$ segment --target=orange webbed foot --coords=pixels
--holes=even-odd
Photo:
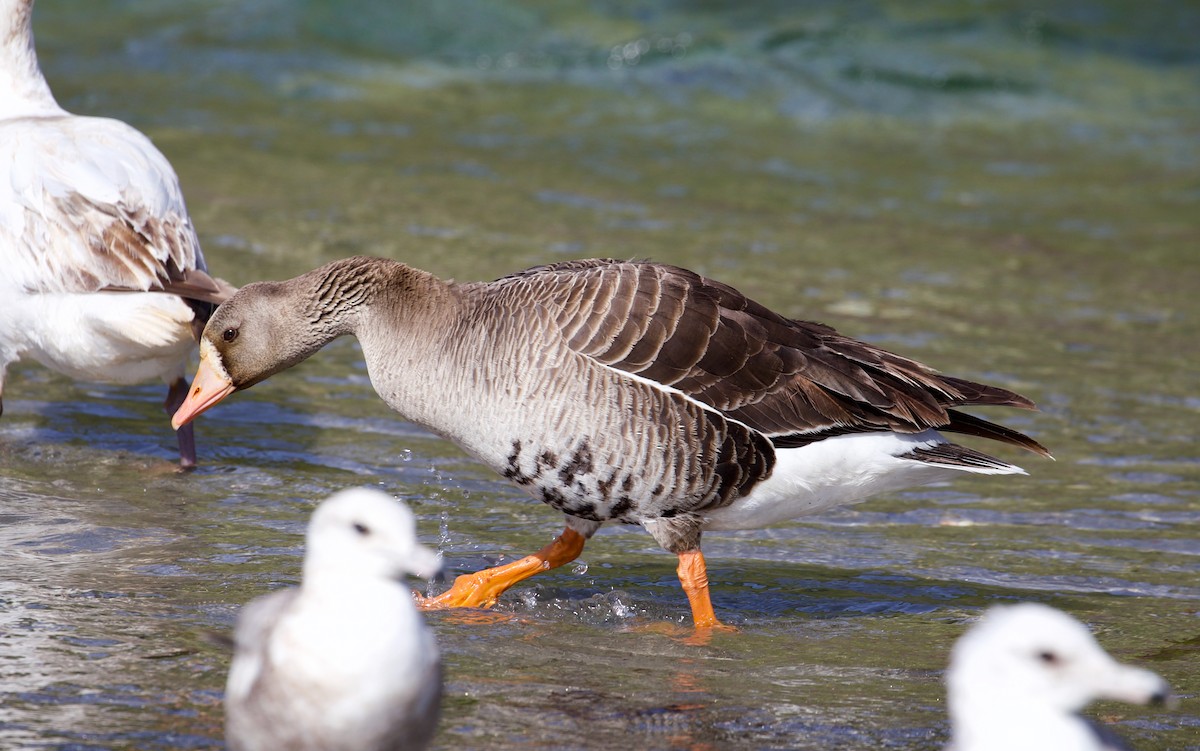
[[[494,577],[487,575],[498,569],[488,569],[482,571],[458,576],[451,588],[435,596],[427,597],[414,593],[419,608],[423,610],[470,607],[475,608],[489,608],[495,605],[499,596],[510,585],[494,583]]]
[[[424,610],[467,607],[486,608],[493,606],[501,594],[515,584],[538,573],[563,565],[578,558],[587,539],[569,527],[555,540],[538,552],[508,564],[483,570],[470,574],[460,575],[449,590],[431,598],[415,595],[418,606]]]

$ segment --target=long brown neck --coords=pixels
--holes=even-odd
[[[322,338],[352,333],[359,341],[373,386],[392,408],[410,419],[440,430],[445,428],[447,404],[467,388],[462,379],[469,379],[479,360],[478,332],[471,322],[468,307],[457,285],[397,262],[381,259],[351,258],[310,273],[325,275],[316,281],[314,311],[326,316],[337,310],[337,328],[318,324]]]
[[[378,269],[381,260],[353,257],[326,265],[304,275],[311,291],[305,295],[304,319],[323,333],[331,334],[330,338],[353,332],[353,320],[364,306],[368,306],[379,295],[382,279]]]
[[[366,318],[382,318],[406,326],[417,325],[451,305],[452,294],[449,285],[431,274],[388,259],[357,256],[330,263],[309,273],[311,294],[307,295],[303,315],[327,340],[346,334],[361,335],[360,326]]]

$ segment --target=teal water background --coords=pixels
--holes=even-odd
[[[1174,711],[1099,704],[1092,711],[1141,749],[1200,749],[1200,451],[1200,45],[1200,8],[1189,2],[501,2],[40,0],[34,17],[41,63],[61,103],[73,112],[118,117],[148,133],[177,168],[212,271],[236,284],[289,276],[356,252],[394,257],[446,277],[482,280],[545,261],[592,256],[645,257],[681,264],[726,281],[788,316],[821,321],[954,374],[1007,386],[1035,399],[1043,411],[988,413],[1050,446],[1057,461],[995,449],[1030,470],[1029,478],[977,478],[880,497],[853,508],[760,531],[705,536],[716,609],[740,631],[694,647],[659,626],[688,620],[671,558],[638,529],[603,529],[577,563],[512,590],[488,620],[448,612],[430,615],[447,660],[447,695],[438,749],[939,749],[947,734],[941,675],[951,643],[991,603],[1037,599],[1081,616],[1116,657],[1160,671],[1183,697]],[[230,629],[240,604],[272,588],[296,583],[307,516],[316,502],[346,485],[377,485],[414,506],[423,538],[443,551],[450,576],[532,551],[560,530],[560,517],[445,443],[387,411],[371,389],[356,343],[343,339],[302,365],[232,398],[197,422],[202,468],[179,476],[159,384],[125,387],[73,383],[32,365],[13,369],[0,422],[0,747],[19,749],[219,749],[226,654],[204,635]]]

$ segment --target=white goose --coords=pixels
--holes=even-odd
[[[316,508],[308,528],[301,586],[267,594],[246,605],[239,617],[235,635],[235,651],[226,686],[226,739],[230,751],[417,751],[426,747],[435,732],[442,689],[440,657],[434,637],[414,605],[411,590],[400,581],[408,574],[429,578],[441,569],[438,554],[417,542],[413,515],[405,505],[377,490],[358,488],[338,492]]]
[[[33,0],[0,0],[0,163],[5,171],[0,174],[0,414],[6,368],[25,357],[76,380],[130,383],[158,377],[170,385],[165,407],[172,412],[186,396],[186,362],[212,309],[234,290],[209,276],[175,173],[166,159],[142,133],[117,120],[72,115],[58,106],[39,68],[31,29]],[[181,465],[195,464],[195,446],[191,429],[178,430]]]
[[[1105,698],[1140,704],[1166,704],[1172,699],[1166,681],[1151,671],[1118,663],[1100,646],[1085,625],[1059,610],[1033,602],[1015,605],[994,607],[955,644],[947,676],[949,709],[952,726],[952,740],[946,751],[1104,751],[1127,748],[1113,732],[1077,714],[1091,701]]]
[[[216,310],[202,336],[198,374],[172,423],[178,427],[231,394],[298,363],[340,335],[358,337],[374,389],[393,409],[441,434],[566,516],[566,531],[541,551],[504,566],[459,577],[449,591],[423,603],[428,607],[488,606],[513,583],[578,557],[587,539],[608,520],[641,525],[679,561],[677,570],[698,629],[719,626],[711,605],[700,539],[703,531],[756,528],[865,499],[878,493],[970,474],[1024,474],[1016,466],[946,440],[941,431],[984,437],[1049,456],[1033,438],[962,412],[962,406],[991,405],[1033,408],[1032,402],[1006,389],[941,375],[920,363],[845,336],[822,324],[786,319],[720,282],[665,264],[592,259],[536,267],[489,283],[452,283],[391,260],[357,257],[333,262],[289,281],[250,283]]]

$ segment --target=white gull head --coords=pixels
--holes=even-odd
[[[307,531],[304,577],[305,584],[328,577],[376,577],[396,579],[409,575],[430,579],[441,570],[439,554],[418,542],[414,517],[409,508],[381,492],[364,488],[355,488],[338,492],[322,503],[314,512]]]
[[[1139,704],[1166,703],[1170,689],[1163,679],[1151,671],[1118,663],[1097,642],[1086,626],[1061,611],[1034,602],[993,608],[954,645],[947,677],[952,734],[951,750],[958,751],[1022,750],[1027,751],[1098,751],[1109,747],[1105,735],[1077,713],[1095,699],[1113,699]]]

